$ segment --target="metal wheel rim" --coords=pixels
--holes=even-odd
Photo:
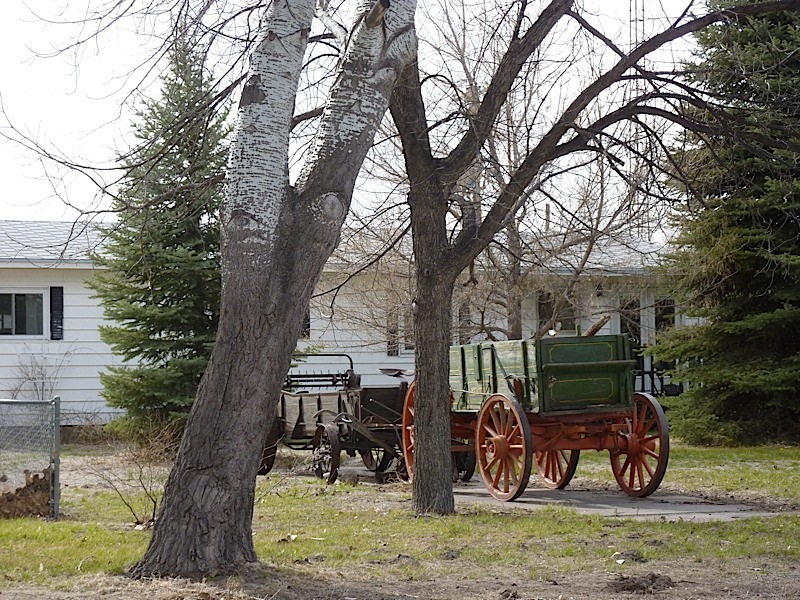
[[[339,432],[338,427],[330,423],[324,423],[317,426],[314,437],[312,441],[313,451],[312,459],[313,463],[313,469],[316,476],[322,479],[326,479],[327,483],[331,484],[335,482],[338,476],[341,448],[339,440]]]
[[[364,465],[369,471],[375,472],[377,469],[381,459],[382,459],[382,455],[378,449],[371,448],[367,450],[360,450],[358,451]]]
[[[271,426],[266,439],[259,466],[258,475],[266,475],[272,470],[276,457],[278,444],[280,440],[280,421],[276,418],[274,422]]]

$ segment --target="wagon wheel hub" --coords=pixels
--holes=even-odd
[[[507,458],[510,454],[510,446],[507,439],[502,436],[495,436],[487,440],[487,452],[493,456],[501,460]]]
[[[651,437],[645,440],[642,439],[639,434],[631,432],[627,432],[622,435],[625,440],[625,451],[632,456],[636,456],[641,454],[646,451],[654,452],[657,448],[657,440]]]
[[[630,455],[638,455],[641,451],[639,438],[637,434],[628,432],[623,435],[626,442],[626,452]]]

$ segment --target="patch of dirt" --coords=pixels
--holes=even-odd
[[[617,579],[611,582],[606,586],[613,592],[623,592],[645,594],[650,594],[671,589],[675,587],[674,581],[668,576],[651,572],[643,576],[634,576],[618,575]]]
[[[50,484],[51,472],[49,468],[41,473],[32,473],[28,470],[24,470],[25,484],[14,491],[0,494],[0,518],[12,518],[32,516],[39,516],[46,517],[51,515],[50,502]]]
[[[133,581],[125,577],[93,576],[72,579],[67,587],[59,591],[37,587],[13,587],[0,590],[1,600],[97,600],[108,598],[119,600],[297,600],[615,600],[650,595],[669,600],[738,599],[786,600],[800,597],[800,579],[795,571],[784,574],[757,573],[740,565],[721,570],[710,566],[697,568],[684,564],[664,564],[656,570],[622,576],[608,573],[574,573],[547,580],[529,580],[522,574],[499,576],[487,579],[470,579],[468,571],[430,580],[385,580],[367,579],[357,573],[330,572],[310,567],[298,567],[290,572],[259,567],[240,577],[200,583],[176,579]]]

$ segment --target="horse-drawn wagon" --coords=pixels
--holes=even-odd
[[[342,451],[351,456],[360,455],[365,466],[376,474],[380,480],[389,469],[399,470],[404,476],[401,437],[402,411],[408,386],[405,381],[389,386],[362,386],[360,376],[354,371],[352,358],[346,354],[313,354],[314,361],[325,360],[327,367],[322,372],[309,368],[301,362],[287,374],[279,402],[276,420],[268,436],[261,462],[260,474],[266,474],[273,468],[278,442],[295,449],[312,451],[312,471],[332,484],[338,476]],[[389,370],[390,375],[400,375],[403,371]]]
[[[661,406],[651,395],[632,392],[632,368],[634,364],[627,339],[622,334],[585,337],[548,337],[543,339],[471,344],[451,347],[450,365],[452,453],[456,456],[473,454],[485,486],[494,497],[506,501],[517,499],[525,489],[534,466],[540,479],[548,488],[561,489],[569,483],[575,473],[581,450],[609,450],[614,477],[622,490],[632,496],[647,496],[658,488],[666,470],[669,452],[668,426]],[[406,467],[413,474],[414,456],[414,411],[416,389],[413,383],[407,394],[403,412],[403,445]],[[460,462],[469,466],[471,458]]]

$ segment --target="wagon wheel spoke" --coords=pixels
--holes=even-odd
[[[647,472],[647,473],[651,479],[655,473],[655,468],[651,465],[649,461],[645,459],[641,461],[641,465]]]
[[[500,421],[500,417],[495,409],[488,412],[492,422],[492,428],[487,424],[483,426],[489,431],[490,431],[492,436],[498,436],[502,430],[502,426]]]
[[[651,415],[644,425],[640,425],[640,426],[637,430],[638,433],[643,436],[648,432],[651,431],[654,426],[657,426],[657,415]]]
[[[644,471],[644,462],[640,460],[637,464],[636,470],[638,478],[639,486],[642,487],[644,486],[646,481]]]
[[[498,429],[490,427],[487,423],[484,427],[486,431],[491,437],[495,437],[499,435],[497,430]]]
[[[504,406],[495,404],[496,405],[494,413],[496,415],[498,423],[498,434],[503,435],[505,434],[505,430],[508,414]]]
[[[410,480],[413,476],[415,461],[414,457],[416,449],[414,430],[416,390],[416,382],[414,381],[409,385],[403,405],[402,416],[401,442],[405,474],[406,472]],[[449,394],[450,406],[454,404],[454,399],[452,391]],[[468,475],[471,477],[472,473]]]
[[[414,448],[414,433],[415,401],[416,387],[415,382],[412,382],[407,391],[403,406],[402,419],[402,428],[401,443],[405,469],[410,479],[413,475],[415,446]]]
[[[496,457],[492,462],[497,465],[497,469],[495,470],[494,475],[492,482],[493,486],[496,488],[504,471],[505,462]]]
[[[487,465],[486,467],[485,467],[487,471],[490,471],[498,462],[500,459],[496,456],[492,458],[492,459]]]
[[[548,451],[538,452],[534,453],[539,480],[547,487],[553,489],[562,489],[568,485],[575,473],[578,463],[580,455],[580,450],[552,450]]]
[[[626,419],[628,429],[620,431],[620,447],[610,453],[612,470],[619,486],[630,496],[647,496],[656,490],[663,479],[667,467],[669,452],[669,433],[665,415],[659,403],[650,395],[636,393],[634,397],[634,404],[630,420]]]
[[[656,459],[657,462],[660,456],[660,453],[653,449],[651,449],[645,446],[642,450],[643,454],[652,458]]]

